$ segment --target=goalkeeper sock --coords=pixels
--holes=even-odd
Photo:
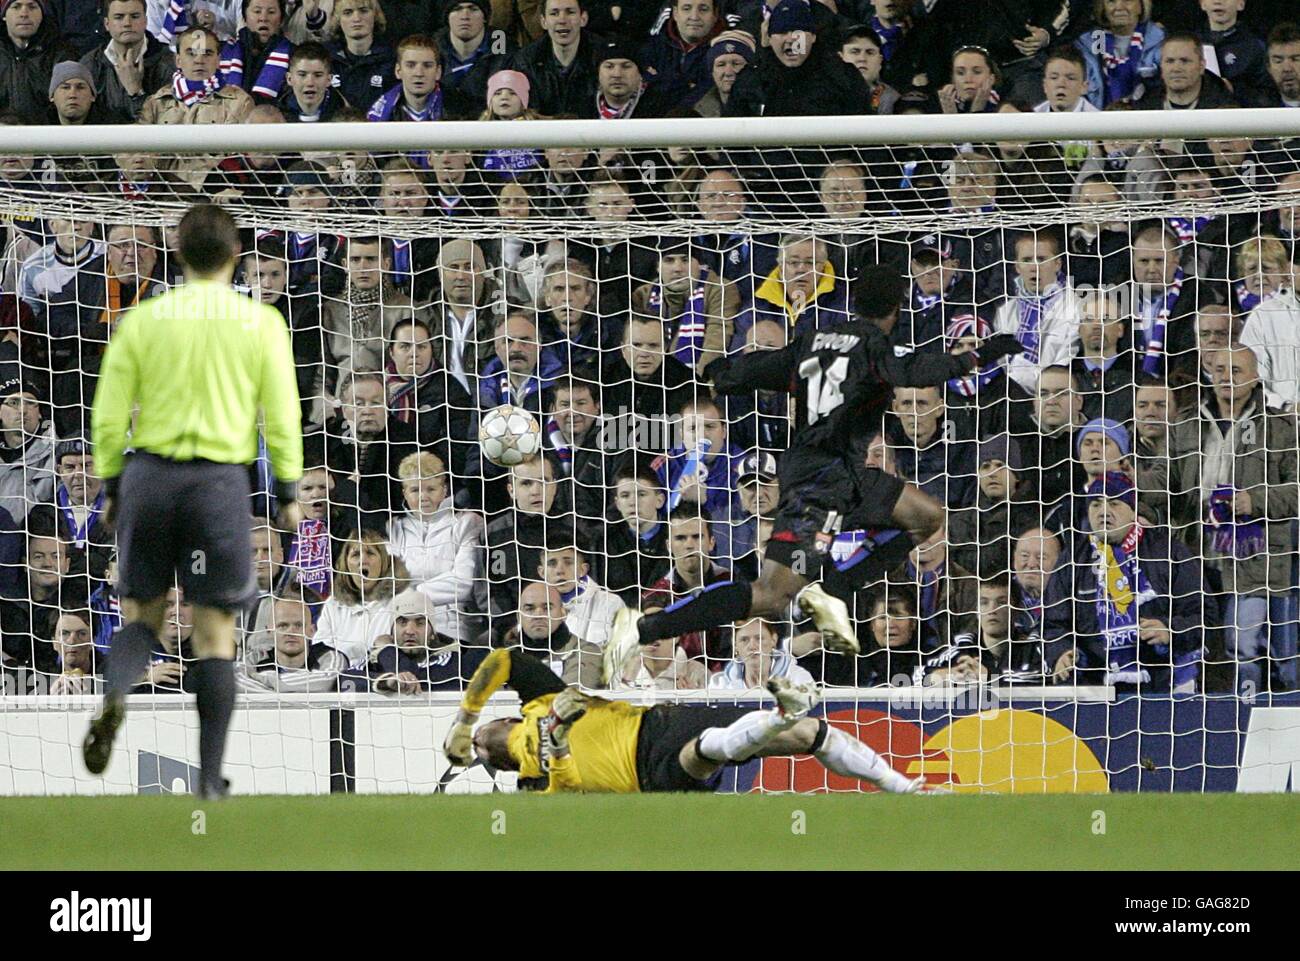
[[[129,693],[142,680],[157,639],[153,631],[145,623],[137,621],[126,625],[113,634],[110,644],[110,653],[104,665],[105,695],[107,699],[117,699]]]
[[[700,735],[697,742],[697,751],[704,759],[718,763],[746,761],[778,734],[788,729],[798,722],[799,718],[788,718],[774,710],[756,710],[741,717],[725,728],[709,728]]]
[[[221,769],[227,732],[235,702],[235,681],[232,661],[218,658],[199,659],[190,670],[189,679],[197,697],[197,704],[200,721],[200,764],[202,781],[209,786],[218,787],[222,786]]]
[[[868,781],[889,793],[904,793],[911,782],[907,777],[894,770],[882,757],[862,742],[838,729],[829,727],[822,745],[814,751],[814,757],[833,773]]]
[[[707,630],[742,619],[749,613],[752,603],[752,588],[747,581],[717,583],[705,588],[698,594],[678,601],[659,612],[643,616],[637,624],[642,645],[666,638],[679,637],[688,633]]]

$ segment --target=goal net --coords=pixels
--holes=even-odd
[[[491,647],[520,647],[570,682],[642,703],[759,704],[773,675],[824,684],[825,716],[886,755],[897,770],[960,790],[1228,789],[1273,784],[1286,762],[1247,737],[1257,724],[1293,750],[1300,734],[1265,713],[1296,705],[1298,489],[1300,124],[1280,110],[1213,114],[850,118],[800,120],[571,122],[299,127],[98,129],[77,143],[59,129],[7,128],[0,168],[0,562],[4,689],[0,702],[0,793],[167,791],[191,785],[196,721],[185,694],[192,625],[183,593],[170,593],[166,627],[106,782],[81,769],[78,749],[122,608],[115,591],[115,544],[90,441],[90,414],[105,348],[131,308],[184,282],[173,229],[194,202],[222,203],[243,229],[235,287],[280,311],[292,335],[306,454],[298,529],[277,530],[270,457],[249,466],[257,591],[238,621],[241,699],[227,764],[237,791],[486,790],[514,785],[488,765],[457,775],[437,750],[472,670]],[[666,609],[722,581],[759,578],[776,535],[780,561],[847,602],[861,653],[832,653],[800,609],[657,642],[607,680],[600,657],[619,608]],[[720,396],[705,371],[711,361],[773,350],[862,316],[885,327],[892,353],[869,360],[885,381],[860,416],[843,463],[808,479],[789,387],[809,394],[808,422],[835,406],[845,370],[802,364],[787,382]],[[510,470],[487,461],[477,440],[484,413],[507,404],[532,413],[544,454]],[[896,479],[914,486],[943,514],[940,527],[880,576],[858,576],[888,554]],[[751,762],[728,775],[731,790],[866,790],[804,759]],[[946,379],[929,373],[998,332],[1016,336],[1022,352]],[[492,709],[506,717],[518,705],[503,693]]]

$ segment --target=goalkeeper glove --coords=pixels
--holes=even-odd
[[[478,716],[461,711],[444,739],[443,750],[452,765],[469,766],[474,759],[473,728]]]
[[[546,732],[552,756],[565,757],[569,752],[568,736],[571,726],[586,713],[588,706],[588,698],[578,687],[570,686],[556,696],[551,705],[550,713],[547,719]]]
[[[987,337],[975,351],[977,366],[984,366],[1006,356],[1023,353],[1024,347],[1014,335],[1002,333]]]

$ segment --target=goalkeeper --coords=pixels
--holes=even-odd
[[[776,677],[767,686],[779,705],[772,709],[663,704],[648,708],[588,695],[564,684],[541,660],[518,650],[497,649],[478,667],[466,691],[459,713],[443,745],[452,764],[469,765],[476,757],[499,770],[518,771],[521,790],[610,792],[621,793],[716,790],[723,767],[758,757],[812,754],[833,773],[865,780],[890,793],[916,793],[924,782],[897,773],[869,747],[821,719],[807,716],[820,699],[811,685],[798,685]],[[505,684],[517,692],[522,702],[522,717],[498,719],[473,727],[488,698]]]

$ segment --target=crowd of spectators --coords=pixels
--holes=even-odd
[[[897,388],[883,423],[863,425],[863,461],[915,483],[946,506],[947,523],[888,578],[849,597],[863,653],[829,654],[806,622],[749,622],[655,644],[612,685],[644,689],[750,688],[775,675],[852,686],[961,683],[1106,684],[1144,693],[1296,689],[1298,487],[1300,142],[1279,140],[1009,143],[857,149],[436,149],[406,153],[0,156],[0,196],[26,202],[0,224],[0,615],[6,691],[92,692],[121,612],[113,589],[115,550],[87,430],[101,354],[131,306],[184,281],[168,231],[123,215],[106,224],[78,217],[100,196],[116,211],[209,198],[251,222],[235,284],[285,315],[298,367],[306,457],[297,530],[275,529],[269,465],[260,458],[250,516],[258,583],[240,623],[242,684],[251,691],[373,690],[398,695],[461,686],[491,646],[517,645],[544,656],[566,680],[600,686],[600,650],[620,607],[661,608],[719,581],[759,576],[792,427],[788,394],[714,397],[701,372],[721,354],[779,349],[797,335],[853,319],[855,281],[865,266],[884,263],[899,276],[896,351],[963,351],[995,332],[1016,335],[1023,354],[940,386]],[[1300,30],[1290,3],[1259,0],[738,0],[676,0],[669,6],[577,0],[104,0],[0,0],[0,124],[406,122],[863,114],[1300,108]],[[506,402],[534,413],[545,453],[507,472],[483,460],[475,439],[481,413]],[[167,631],[139,692],[184,692],[190,624],[185,598],[173,594]],[[846,568],[868,549],[867,531],[836,531],[828,553]],[[887,229],[890,218],[945,217],[937,230]],[[314,227],[334,215],[375,225],[366,231]],[[782,228],[789,215],[827,222],[812,233]],[[1126,204],[1163,214],[1128,218]]]

